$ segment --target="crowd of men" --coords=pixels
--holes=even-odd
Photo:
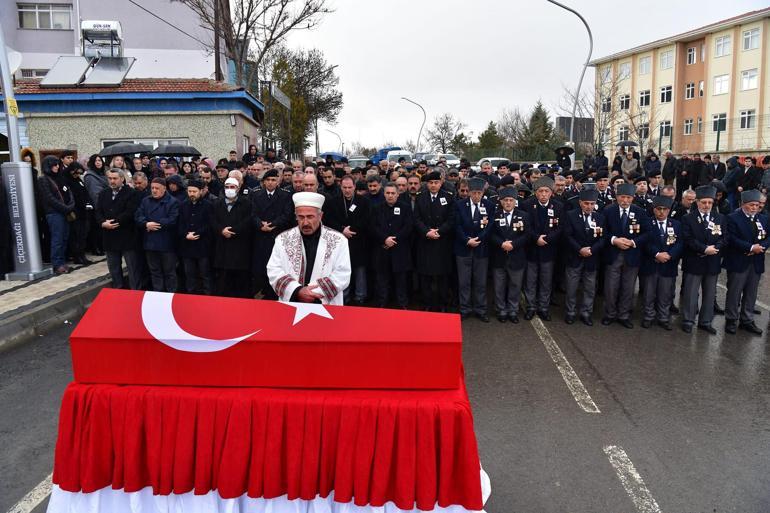
[[[106,254],[113,287],[276,299],[265,270],[277,235],[296,225],[292,197],[297,192],[319,192],[325,197],[322,223],[347,237],[352,270],[350,286],[344,292],[345,304],[406,308],[411,305],[431,311],[459,311],[463,319],[474,316],[489,323],[487,284],[491,274],[493,311],[500,322],[519,323],[519,316],[550,321],[555,291],[564,291],[564,322],[593,325],[597,313],[603,323],[633,328],[634,294],[638,281],[642,328],[673,329],[672,314],[680,313],[680,329],[717,333],[711,322],[715,314],[725,314],[728,334],[741,329],[760,336],[762,331],[754,321],[758,284],[764,269],[764,254],[770,244],[765,192],[770,182],[770,155],[758,163],[752,158],[731,157],[726,166],[709,158],[667,155],[662,164],[651,151],[643,160],[637,153],[619,154],[610,164],[601,152],[585,160],[583,170],[571,170],[565,155],[556,155],[562,166],[503,163],[495,170],[488,162],[475,172],[465,160],[458,168],[381,161],[352,169],[345,160],[283,161],[270,149],[262,156],[253,146],[247,154],[217,161],[113,157],[109,163],[95,154],[84,166],[70,158],[45,157],[38,192],[50,230],[51,255],[57,273],[68,273],[59,223],[69,222],[80,241],[73,256],[82,263],[90,233],[97,232],[96,243]],[[723,269],[727,276],[727,299],[723,310],[716,302],[716,281]],[[594,299],[598,291],[604,296],[602,312],[595,312]],[[683,274],[677,307],[677,275]],[[127,267],[128,283],[124,283],[123,261]]]

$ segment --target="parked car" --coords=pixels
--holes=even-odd
[[[369,158],[372,160],[373,164],[377,165],[381,159],[382,160],[387,159],[387,156],[390,151],[396,151],[401,150],[401,147],[395,146],[391,147],[387,147],[380,149],[373,155]]]
[[[436,165],[437,161],[437,154],[433,153],[426,153],[423,157],[423,158],[429,166],[433,166]]]
[[[392,150],[387,153],[387,160],[389,161],[398,162],[402,158],[404,158],[407,164],[412,164],[413,160],[413,157],[411,153],[405,150]]]
[[[460,158],[453,154],[449,153],[441,154],[441,153],[437,155],[436,162],[440,161],[442,158],[445,159],[447,166],[460,166]]]
[[[486,157],[479,160],[476,164],[471,166],[472,170],[477,172],[481,170],[481,165],[485,162],[491,163],[493,170],[496,171],[499,164],[504,162],[509,163],[510,161],[509,159],[501,157]]]
[[[428,160],[424,157],[430,153],[424,152],[417,152],[415,153],[414,154],[414,162],[418,163],[423,160]]]
[[[348,158],[348,163],[350,167],[354,169],[357,167],[363,168],[369,159],[365,156],[359,155],[355,155]]]

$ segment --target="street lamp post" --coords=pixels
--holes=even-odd
[[[339,146],[341,154],[342,153],[344,149],[344,144],[341,136],[337,133],[327,128],[325,130],[333,134],[338,137],[339,142]]]
[[[580,96],[580,92],[585,73],[590,62],[593,46],[593,40],[592,33],[588,24],[582,15],[575,10],[555,0],[546,0],[549,2],[575,14],[583,23],[588,33],[589,39],[589,49],[588,56],[584,64],[580,77],[575,95],[570,126],[570,140],[576,151],[576,144],[574,140],[574,131],[576,111]],[[578,154],[575,153],[575,159]]]
[[[425,124],[427,118],[425,110],[421,105],[414,101],[406,97],[402,97],[402,99],[413,104],[417,106],[422,110],[424,118],[422,124],[418,133],[418,136],[416,144],[416,151],[419,152],[420,150],[420,144],[421,134]]]
[[[34,187],[31,164],[21,161],[20,148],[20,140],[17,121],[18,108],[14,95],[11,73],[4,37],[3,29],[0,24],[0,77],[2,84],[8,142],[11,162],[2,164],[2,177],[7,197],[13,240],[14,272],[6,274],[6,280],[34,280],[51,274],[51,268],[43,269],[34,197]]]

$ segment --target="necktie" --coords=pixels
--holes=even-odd
[[[507,213],[509,214],[506,214],[506,218],[507,226],[510,227],[511,225],[511,213]]]
[[[435,203],[436,196],[434,195],[432,195],[431,198],[431,203]]]
[[[273,195],[273,193],[272,192],[268,192],[268,199],[272,199]]]
[[[624,230],[626,228],[628,220],[628,215],[626,209],[622,209],[621,220],[621,225]]]
[[[665,231],[664,222],[659,222],[659,229],[661,238],[664,238],[665,236]]]
[[[477,222],[481,220],[481,218],[478,205],[476,203],[472,203],[472,218],[474,222]]]
[[[584,225],[586,230],[590,230],[590,225],[589,223],[590,215],[586,214],[583,215],[584,219]]]
[[[758,229],[755,216],[751,215],[750,218],[754,239],[756,240],[756,239],[758,235]]]

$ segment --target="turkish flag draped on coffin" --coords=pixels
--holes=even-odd
[[[392,389],[454,389],[460,387],[462,334],[458,315],[250,300],[215,297],[103,289],[70,337],[75,380],[82,383],[162,385],[292,387],[303,388]]]

